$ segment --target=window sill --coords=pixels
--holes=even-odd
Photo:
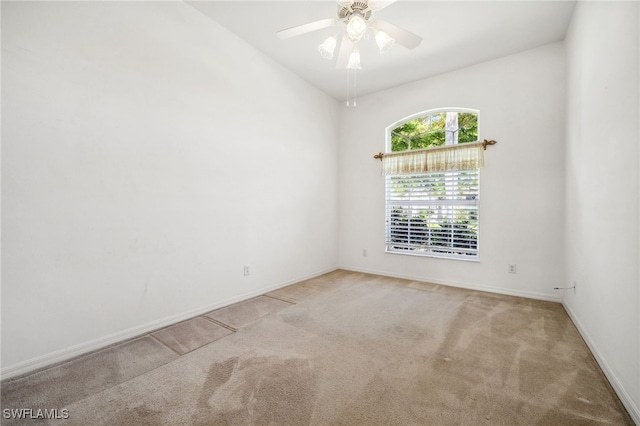
[[[464,256],[451,256],[441,255],[430,253],[419,253],[407,251],[408,252],[398,251],[394,251],[385,249],[385,254],[399,255],[419,257],[426,258],[432,258],[439,259],[460,261],[471,262],[480,262],[479,256],[472,257]]]

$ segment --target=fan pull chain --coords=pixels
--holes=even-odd
[[[353,94],[351,97],[350,82],[350,69],[347,69],[347,97],[346,106],[349,107],[351,106],[351,101],[353,101],[353,108],[357,107],[357,98],[356,100],[357,92],[357,69],[353,69]]]
[[[357,107],[356,92],[357,94],[357,69],[354,69],[354,81],[353,100],[353,106],[354,108]]]
[[[349,82],[349,69],[347,69],[347,97],[346,106],[349,107],[350,107],[349,96],[350,95],[349,91],[350,87]]]

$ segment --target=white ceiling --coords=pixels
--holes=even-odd
[[[397,45],[381,56],[372,37],[359,43],[362,67],[357,76],[357,94],[361,96],[385,89],[564,39],[575,5],[575,1],[444,1],[413,1],[401,0],[375,13],[373,17],[383,19],[423,37],[422,43],[413,51]],[[319,55],[317,47],[325,38],[337,32],[336,28],[328,28],[285,40],[276,37],[276,31],[329,17],[334,17],[337,9],[335,1],[236,1],[189,1],[188,3],[310,83],[336,99],[343,100],[347,97],[347,71],[335,69],[335,60],[329,61]],[[339,30],[343,30],[345,24],[340,24]]]

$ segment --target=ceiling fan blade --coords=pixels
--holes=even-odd
[[[370,23],[374,29],[383,31],[391,37],[394,38],[397,43],[409,49],[413,49],[421,43],[422,37],[404,29],[396,26],[386,21],[377,19]]]
[[[301,35],[306,33],[325,28],[335,25],[337,21],[336,18],[326,18],[321,20],[308,23],[293,27],[278,31],[276,34],[281,39],[285,39]]]
[[[349,59],[350,55],[353,50],[354,43],[352,41],[347,35],[344,35],[342,39],[339,51],[337,56],[336,67],[338,69],[343,69],[347,66]]]
[[[377,0],[373,1],[369,1],[369,6],[371,10],[377,11],[383,9],[392,4],[398,1],[396,0]]]

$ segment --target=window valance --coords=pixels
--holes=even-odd
[[[374,156],[382,160],[382,175],[388,175],[409,174],[416,173],[445,171],[465,170],[478,168],[484,166],[484,151],[487,145],[492,145],[497,142],[484,140],[483,142],[467,143],[441,147],[382,154]]]

